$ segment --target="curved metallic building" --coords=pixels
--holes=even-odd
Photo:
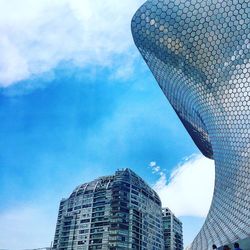
[[[211,249],[212,244],[221,245],[249,237],[250,231],[250,143],[249,135],[250,131],[250,41],[250,0],[148,0],[135,14],[132,21],[132,31],[135,43],[152,72],[164,93],[172,105],[175,111],[197,146],[205,156],[215,160],[216,172],[215,186],[213,199],[209,213],[201,230],[193,242],[191,248],[200,250]]]

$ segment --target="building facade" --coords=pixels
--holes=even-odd
[[[182,223],[172,212],[171,210],[167,208],[163,208],[162,210],[163,226],[164,244],[165,248],[163,249],[168,250],[183,250],[183,240]]]
[[[114,175],[102,177],[90,182],[77,187],[73,192],[68,199],[63,199],[60,204],[54,240],[53,249],[68,250],[82,250],[107,249],[111,250],[134,249],[146,250],[150,249],[155,250],[164,250],[164,243],[162,231],[162,219],[161,202],[157,194],[137,175],[129,169],[115,171]]]
[[[219,246],[247,238],[250,234],[250,107],[250,0],[211,0],[207,1],[199,0],[148,0],[135,14],[131,23],[133,37],[136,45],[156,79],[160,87],[170,102],[181,121],[197,146],[205,156],[215,160],[215,184],[213,200],[206,220],[201,230],[193,242],[191,248],[201,250],[211,249],[212,244]]]

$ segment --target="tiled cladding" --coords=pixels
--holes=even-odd
[[[142,179],[129,169],[117,171],[114,175],[99,178],[91,182],[83,184],[75,189],[68,199],[63,199],[60,204],[54,242],[53,249],[64,250],[92,250],[96,249],[111,250],[120,250],[135,249],[146,250],[150,249],[155,250],[164,250],[164,243],[162,229],[161,202],[158,196]]]
[[[215,160],[216,172],[214,195],[210,210],[204,225],[192,244],[192,249],[211,249],[212,244],[220,245],[248,237],[250,233],[250,141],[249,137],[250,131],[250,41],[250,0],[162,0],[146,2],[135,14],[132,21],[132,31],[135,43],[155,77],[161,88],[173,107],[183,124],[196,144],[204,155]]]

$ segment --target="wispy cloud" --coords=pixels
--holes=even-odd
[[[165,172],[161,171],[161,167],[157,165],[155,161],[151,161],[149,164],[149,166],[152,170],[152,172],[153,174],[158,173],[161,175],[164,175],[164,173]]]
[[[30,0],[18,1],[14,0],[6,1],[0,1],[0,52],[1,56],[0,63],[0,86],[5,87],[9,86],[17,82],[52,70],[61,62],[67,61],[79,67],[83,67],[90,64],[110,67],[117,66],[117,75],[122,76],[131,73],[131,59],[133,62],[133,54],[130,48],[134,48],[130,32],[130,23],[132,16],[136,10],[144,1],[142,0],[129,0],[125,1],[109,0],[104,1],[92,0],[74,0],[34,1]],[[122,60],[116,60],[120,56],[126,58],[131,56],[128,62],[124,72],[119,62],[124,63]]]
[[[207,214],[211,203],[214,185],[214,172],[215,170],[213,161],[208,159],[203,156],[199,155],[192,155],[186,159],[175,168],[172,172],[169,180],[164,172],[162,172],[155,162],[151,162],[150,165],[153,169],[155,173],[160,173],[160,176],[158,180],[153,186],[153,187],[157,192],[162,200],[163,206],[169,207],[177,216],[198,216],[205,217]]]

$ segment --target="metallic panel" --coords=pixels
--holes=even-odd
[[[250,145],[249,135],[250,131],[250,118],[250,55],[249,51],[250,45],[250,0],[244,0],[152,0],[148,0],[135,14],[132,21],[132,31],[135,43],[163,91],[190,135],[198,147],[204,155],[215,160],[216,172],[214,195],[210,210],[204,225],[192,244],[192,249],[211,249],[212,244],[221,245],[248,237],[250,233],[250,177],[249,159]]]

